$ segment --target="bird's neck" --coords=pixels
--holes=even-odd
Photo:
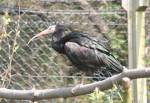
[[[55,32],[52,37],[52,48],[56,50],[57,52],[62,53],[63,53],[63,44],[60,42],[63,37],[63,31],[58,31],[60,32]]]

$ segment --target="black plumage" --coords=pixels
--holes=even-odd
[[[67,56],[68,58],[72,63],[72,64],[80,70],[85,72],[88,75],[90,75],[98,77],[98,80],[102,80],[115,74],[122,72],[123,68],[122,66],[115,58],[110,52],[109,48],[107,48],[105,41],[101,40],[97,40],[92,37],[91,38],[88,34],[75,31],[72,31],[66,34],[65,31],[69,28],[63,25],[55,25],[57,26],[50,27],[46,30],[52,31],[54,32],[46,32],[48,33],[52,33],[52,48],[56,50],[59,53],[61,53]],[[44,33],[40,33],[37,35],[44,35]]]

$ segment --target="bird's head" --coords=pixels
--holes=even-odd
[[[39,37],[49,34],[51,35],[57,32],[60,32],[67,31],[70,26],[69,25],[65,25],[57,24],[56,25],[52,25],[50,26],[46,29],[42,31],[34,36],[29,40],[28,44],[36,38]]]

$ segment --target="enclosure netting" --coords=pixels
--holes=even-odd
[[[115,56],[123,65],[127,65],[127,15],[125,10],[121,6],[121,0],[89,0],[85,1],[90,5],[91,8],[85,9],[85,5],[83,5],[80,1],[58,0],[19,0],[5,0],[0,2],[0,37],[0,87],[4,87],[14,89],[33,89],[31,88],[41,89],[54,88],[70,86],[77,84],[80,79],[79,73],[74,73],[72,64],[68,60],[65,56],[59,54],[51,48],[51,39],[48,35],[44,37],[36,39],[27,45],[28,41],[36,34],[56,22],[64,24],[71,24],[75,30],[76,30],[88,33],[95,38],[100,39],[105,33],[111,42],[112,49]],[[65,102],[72,103],[73,100],[76,103],[91,103],[90,99],[87,94],[87,96],[83,96],[74,98],[62,99],[58,99],[42,100],[37,103],[45,103],[50,102],[54,103]],[[20,100],[16,100],[0,99],[2,103],[27,103],[30,101]],[[97,26],[101,26],[102,21],[108,29],[101,34],[97,27]],[[85,83],[93,82],[90,77],[85,77]],[[94,16],[99,20],[96,22],[91,20]]]

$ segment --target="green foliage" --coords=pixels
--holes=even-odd
[[[94,92],[90,94],[89,95],[89,99],[91,103],[103,103],[104,101],[105,93],[100,91],[98,88],[95,88]]]
[[[89,93],[89,98],[88,98],[90,103],[121,103],[122,102],[122,98],[120,92],[118,92],[118,90],[116,87],[110,90],[102,91],[104,92],[101,91],[97,88],[95,88],[94,92],[90,94]]]
[[[4,0],[0,0],[0,4],[4,2]]]
[[[150,61],[149,57],[147,57],[145,58],[146,66],[150,66]]]

